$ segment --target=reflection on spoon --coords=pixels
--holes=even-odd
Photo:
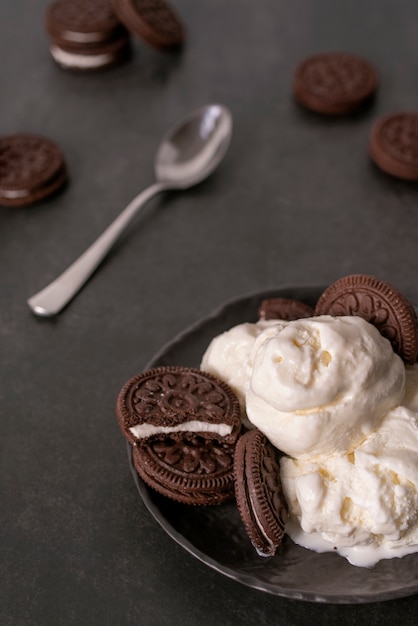
[[[136,217],[143,206],[156,194],[166,190],[185,190],[204,180],[212,173],[222,160],[230,143],[232,132],[232,117],[230,112],[224,105],[210,104],[197,109],[176,125],[165,135],[156,154],[154,168],[157,182],[136,196],[95,242],[63,273],[46,287],[28,300],[28,305],[34,313],[40,316],[52,316],[60,312],[82,287],[108,253],[115,243]]]

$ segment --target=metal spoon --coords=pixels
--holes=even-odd
[[[210,104],[196,110],[172,128],[164,137],[157,152],[154,165],[156,182],[134,198],[122,212],[94,243],[66,270],[51,283],[28,300],[28,304],[34,313],[40,316],[52,316],[60,312],[82,287],[119,238],[136,217],[141,209],[154,195],[163,191],[187,189],[202,181],[212,173],[222,160],[230,143],[232,131],[232,117],[230,111],[224,106],[217,104]]]

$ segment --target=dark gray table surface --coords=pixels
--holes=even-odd
[[[254,290],[286,285],[326,284],[343,275],[356,272],[375,274],[418,300],[418,187],[383,175],[368,161],[367,146],[370,127],[378,115],[397,110],[418,110],[418,7],[414,1],[252,0],[173,0],[189,30],[186,48],[178,56],[157,52],[135,39],[132,61],[108,71],[84,75],[60,70],[51,59],[43,23],[46,0],[3,0],[0,5],[0,135],[26,131],[43,134],[59,142],[66,156],[72,181],[61,194],[30,208],[0,208],[0,480],[1,484],[0,619],[1,625],[174,625],[412,624],[418,608],[417,596],[363,605],[316,604],[277,597],[244,586],[208,568],[173,542],[155,522],[138,496],[127,462],[125,445],[114,415],[115,398],[123,382],[141,370],[166,341],[225,301]],[[234,117],[234,136],[227,158],[217,173],[193,191],[156,198],[81,293],[60,316],[47,320],[31,315],[25,300],[55,277],[86,248],[138,191],[153,181],[152,159],[162,133],[190,110],[211,101],[229,105]],[[379,70],[380,88],[374,104],[355,117],[332,120],[302,111],[290,97],[294,66],[305,56],[325,49],[357,52],[371,60]]]

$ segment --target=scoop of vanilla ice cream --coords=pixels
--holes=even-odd
[[[403,556],[418,550],[418,414],[404,407],[397,407],[385,416],[379,428],[351,453],[334,455],[306,461],[282,457],[281,462],[281,479],[291,518],[285,529],[296,543],[318,551],[336,551],[355,565],[372,567],[379,559]]]
[[[388,412],[400,403],[404,393],[405,379],[405,367],[387,339],[383,338],[376,328],[361,318],[353,316],[332,317],[321,316],[298,320],[270,327],[260,333],[254,342],[246,365],[245,398],[247,414],[250,421],[263,432],[272,443],[283,452],[295,458],[306,459],[337,452],[350,452],[369,435]]]
[[[215,337],[208,346],[202,358],[200,368],[216,376],[226,382],[236,394],[240,402],[242,412],[245,413],[245,395],[244,388],[248,358],[254,343],[259,334],[268,328],[273,326],[284,327],[287,322],[274,320],[261,320],[255,323],[242,323]]]

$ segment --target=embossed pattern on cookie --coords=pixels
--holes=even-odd
[[[369,275],[356,274],[341,278],[327,288],[320,297],[315,308],[315,315],[355,315],[361,317],[377,327],[381,334],[391,342],[394,350],[409,365],[416,361],[418,353],[418,330],[416,313],[407,299],[395,288],[391,284]]]
[[[0,137],[0,204],[6,206],[21,206],[31,204],[52,194],[62,187],[67,179],[67,172],[64,157],[59,147],[52,141],[45,137],[29,134],[18,134]]]
[[[416,181],[418,177],[418,113],[399,112],[384,116],[376,122],[371,131],[369,147],[370,156],[377,166],[387,173],[399,178]]]
[[[113,37],[116,33],[125,29],[117,17],[112,7],[111,0],[57,0],[47,6],[45,17],[46,30],[54,40],[60,39],[68,44],[80,44],[96,43]]]
[[[181,47],[185,39],[185,28],[177,12],[164,0],[112,0],[114,9],[118,17],[128,30],[152,46],[158,49],[167,50]]]
[[[208,438],[221,438],[229,443],[235,442],[241,428],[240,406],[237,397],[228,385],[209,374],[196,369],[177,366],[155,368],[134,376],[123,387],[118,396],[116,407],[116,413],[123,433],[130,443],[137,444],[145,441],[150,438],[165,434],[180,438],[187,432],[199,433]]]
[[[163,495],[170,498],[186,504],[203,505],[218,505],[234,498],[234,480],[233,467],[234,445],[212,440],[208,440],[199,436],[186,436],[180,439],[169,437],[153,440],[142,446],[135,446],[133,450],[133,458],[135,467],[138,473],[147,485]]]
[[[334,115],[351,113],[359,108],[369,101],[377,89],[378,81],[377,74],[373,66],[369,62],[362,58],[352,54],[336,52],[313,55],[302,62],[296,69],[294,74],[293,89],[294,97],[302,106],[319,113]]]

